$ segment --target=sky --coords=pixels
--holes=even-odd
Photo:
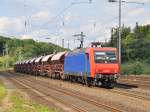
[[[118,3],[111,3],[106,0],[92,0],[92,3],[88,3],[90,0],[0,0],[0,35],[7,36],[16,37],[22,39],[26,39],[31,38],[37,41],[51,42],[57,44],[61,46],[62,44],[62,39],[66,40],[65,41],[65,47],[67,47],[69,41],[69,46],[72,50],[79,45],[78,37],[74,37],[73,35],[82,32],[87,36],[84,39],[84,47],[90,46],[90,42],[97,41],[103,42],[109,40],[110,36],[110,32],[112,27],[118,27]],[[122,3],[122,22],[125,26],[129,26],[133,28],[137,21],[141,25],[150,24],[150,0],[124,0],[130,2],[141,2],[145,3],[144,5],[127,3]],[[26,29],[25,26],[25,19],[26,21]]]

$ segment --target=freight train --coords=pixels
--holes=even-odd
[[[107,88],[114,88],[120,73],[120,65],[119,65],[117,49],[116,48],[106,47],[91,47],[83,49],[78,49],[73,51],[69,51],[61,52],[53,54],[50,54],[46,56],[42,56],[28,60],[16,63],[13,69],[17,72],[25,73],[30,74],[47,76],[51,78],[57,79],[68,80],[72,82],[79,82],[83,84],[85,84],[89,86],[99,86],[99,85],[103,86]]]

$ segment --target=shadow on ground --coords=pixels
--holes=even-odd
[[[139,87],[135,85],[125,84],[121,83],[117,83],[116,88],[127,89],[137,88]]]

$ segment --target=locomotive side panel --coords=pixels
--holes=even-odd
[[[64,72],[65,74],[78,75],[82,76],[84,75],[88,75],[89,78],[90,76],[90,67],[89,60],[87,56],[84,52],[80,53],[74,54],[69,54],[65,57],[64,68]]]

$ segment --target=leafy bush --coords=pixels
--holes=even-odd
[[[145,62],[149,64],[150,64],[150,56],[148,59],[147,58]]]
[[[131,68],[130,74],[138,75],[143,74],[143,70],[142,65],[140,62],[136,62],[136,64],[135,62]]]
[[[8,66],[11,67],[15,64],[15,62],[19,60],[19,59],[22,60],[28,59],[34,57],[40,56],[42,55],[46,55],[52,53],[56,51],[58,52],[66,50],[68,50],[57,45],[50,43],[41,42],[37,42],[31,39],[22,40],[13,38],[12,40],[12,38],[8,38],[1,36],[0,37],[0,67],[1,69],[5,67],[6,66],[6,62],[8,62]],[[6,57],[6,53],[5,51],[5,56],[3,56],[3,52],[4,48],[3,50],[5,44],[7,44],[8,48],[8,57]],[[19,56],[20,54],[20,58]]]
[[[136,61],[138,62],[131,63],[127,63],[123,65],[122,66],[122,74],[127,75],[139,75],[144,74],[144,68],[143,63]]]

